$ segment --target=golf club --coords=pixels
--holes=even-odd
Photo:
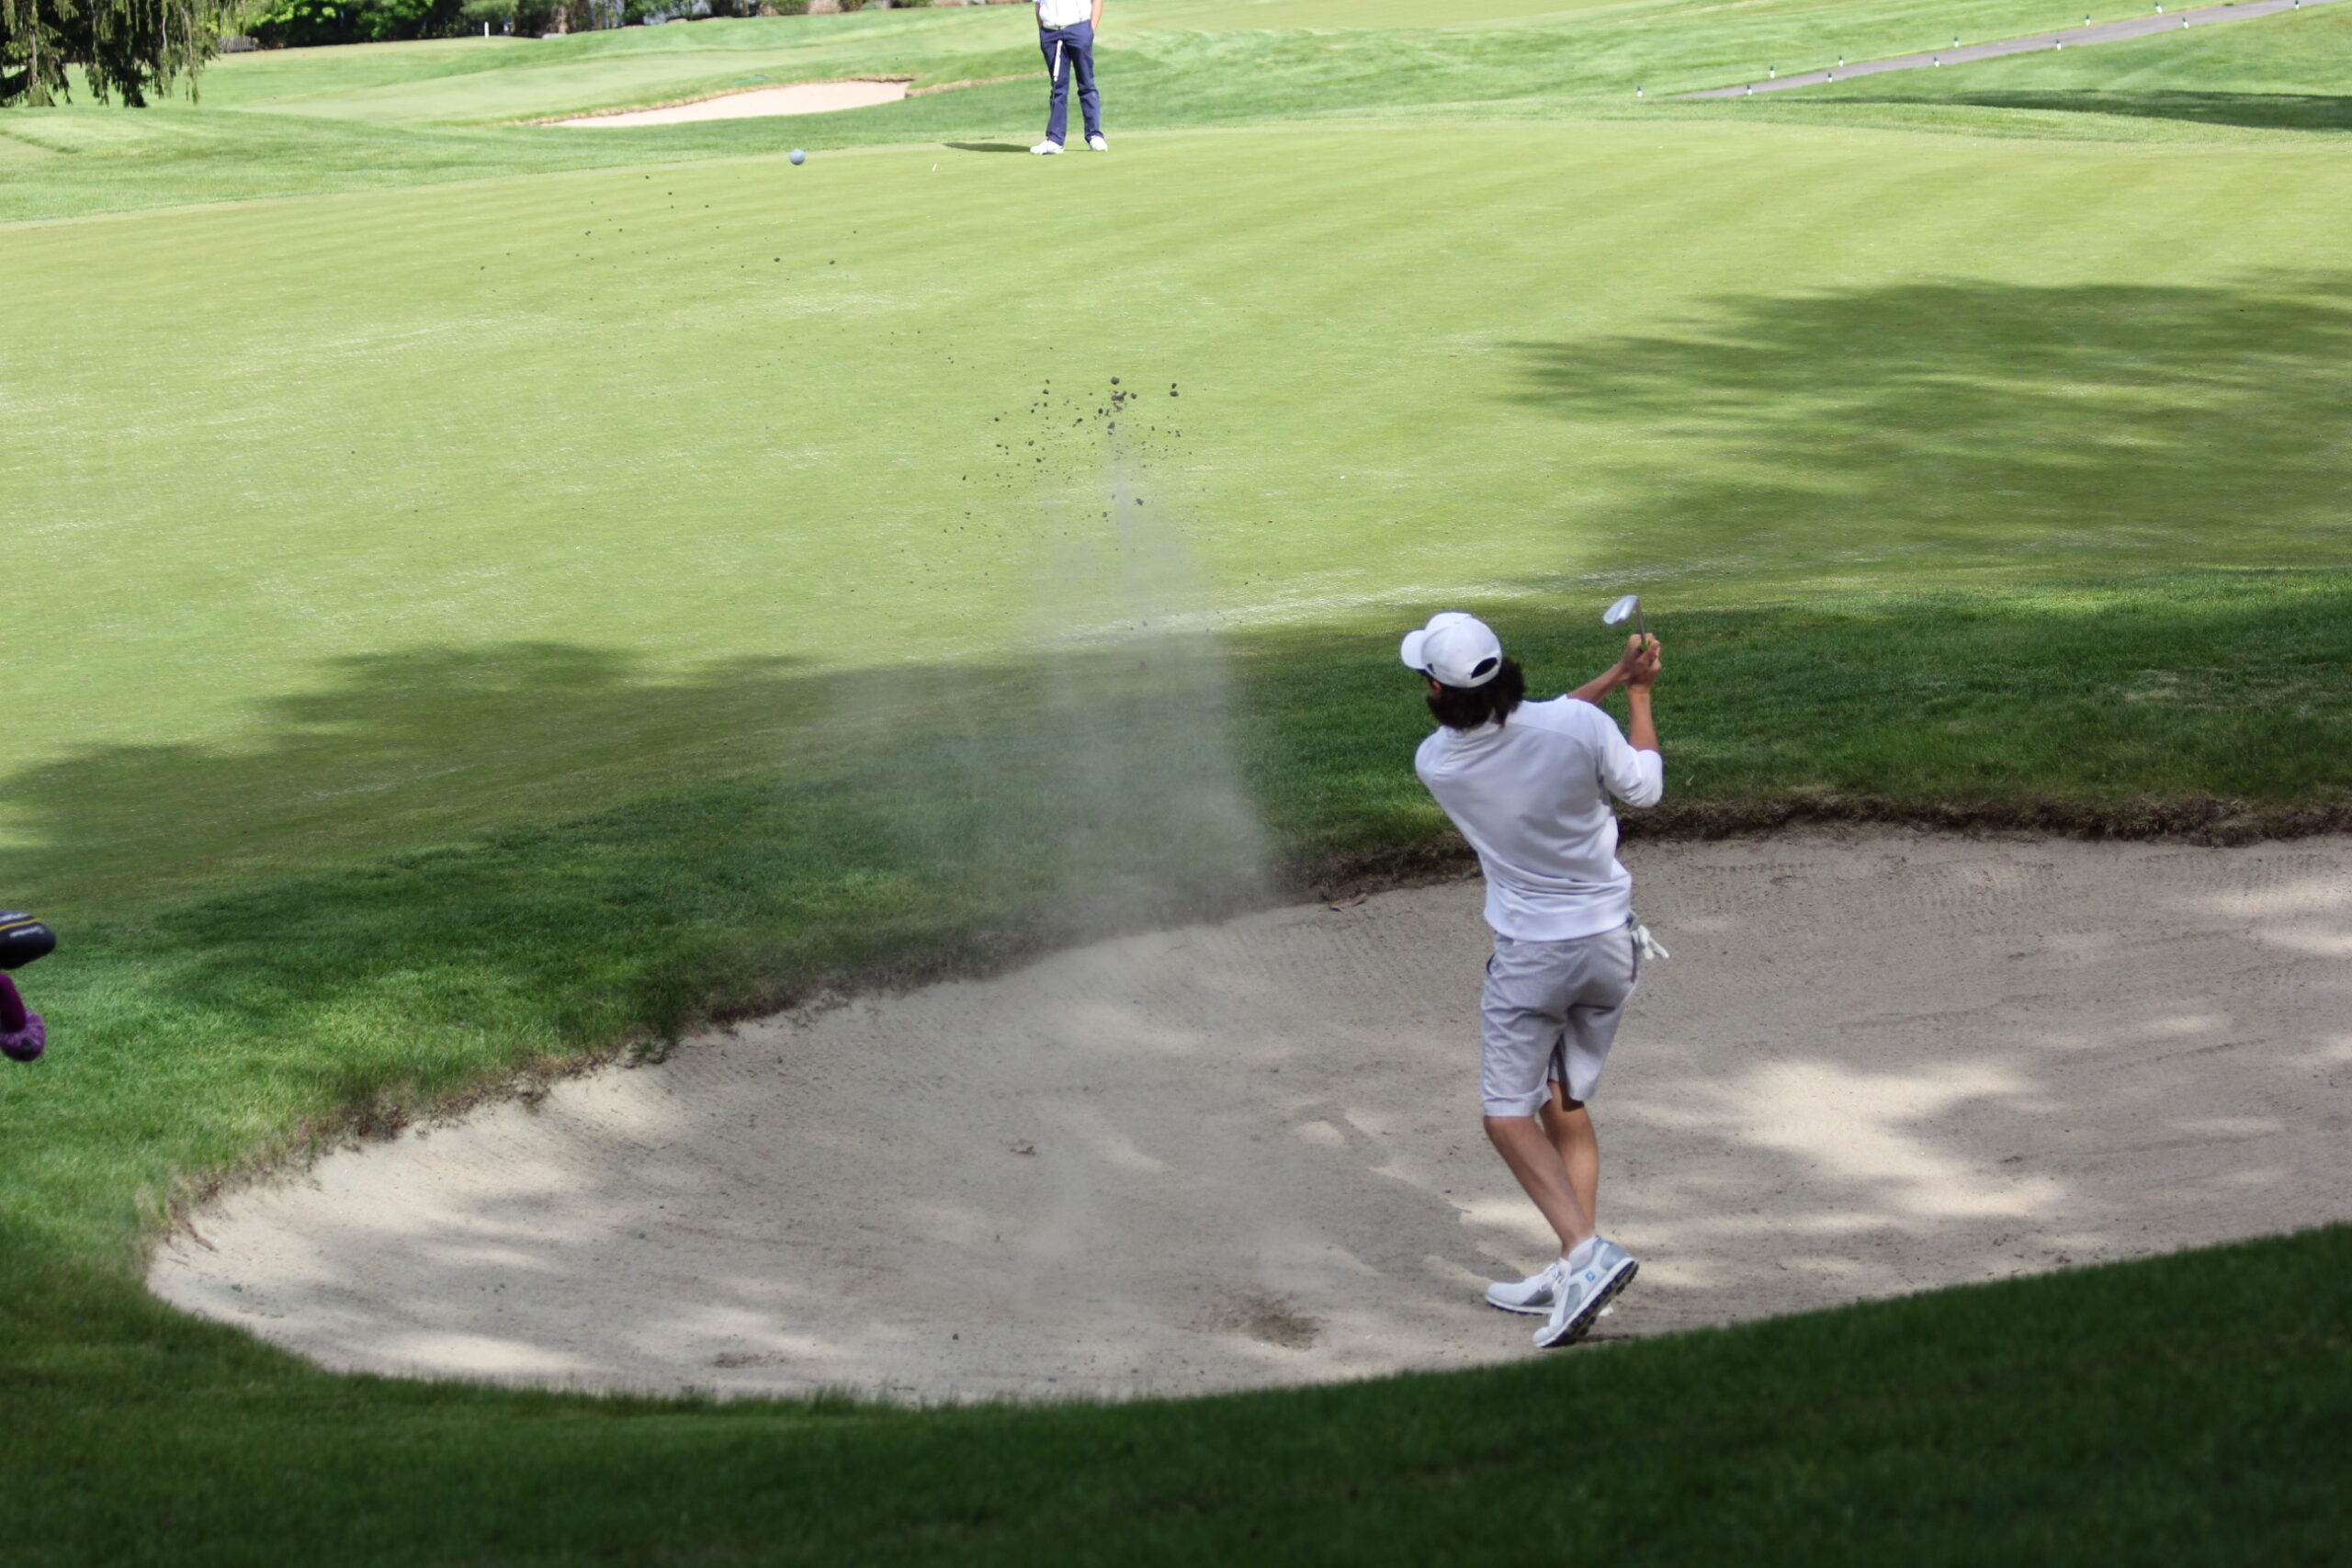
[[[1629,593],[1618,599],[1604,611],[1601,617],[1602,625],[1610,626],[1620,626],[1630,619],[1634,623],[1638,634],[1646,637],[1646,629],[1641,615],[1640,595]]]

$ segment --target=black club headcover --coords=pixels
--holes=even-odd
[[[28,914],[21,912],[0,912],[0,971],[13,971],[50,953],[56,947],[56,935],[50,927]]]

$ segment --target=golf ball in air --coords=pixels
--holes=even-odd
[[[789,162],[795,165],[799,165],[805,163],[807,154],[805,151],[795,148],[789,153]]]

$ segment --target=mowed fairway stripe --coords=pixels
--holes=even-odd
[[[2217,374],[2211,332],[2240,293],[2316,288],[2335,272],[2352,172],[2327,152],[1994,142],[1876,132],[1618,124],[1125,138],[1114,157],[1034,161],[928,150],[619,171],[0,230],[2,483],[39,501],[12,544],[12,570],[49,628],[41,662],[14,669],[7,768],[18,886],[43,889],[40,770],[126,747],[117,863],[75,865],[85,886],[232,840],[255,861],[343,860],[662,783],[785,721],[756,705],[603,734],[556,724],[461,758],[419,748],[202,804],[174,795],[168,748],[231,748],[333,716],[328,694],[369,660],[537,649],[619,680],[681,679],[751,659],[860,664],[957,657],[1023,637],[1070,515],[1043,499],[1100,492],[1084,431],[1031,455],[1028,410],[1046,384],[1102,393],[1114,375],[1157,396],[1151,487],[1185,517],[1226,615],[1303,617],[1595,571],[1695,572],[1711,581],[1899,570],[1909,582],[2030,555],[2039,564],[2344,558],[2341,502],[2312,450],[2279,447],[2278,494],[2180,481],[2204,438],[2259,446],[2336,404],[2345,373],[2303,360],[2316,316],[2273,313],[2278,353],[2242,336]],[[1820,408],[1853,409],[1892,373],[1924,389],[1863,441]],[[2143,419],[2158,433],[2136,490],[2114,482]],[[2052,417],[2003,425],[2021,387]],[[2110,333],[2096,363],[2067,354],[2087,333]]]

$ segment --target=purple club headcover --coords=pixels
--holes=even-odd
[[[27,1009],[12,979],[5,974],[0,974],[0,1054],[14,1061],[28,1063],[39,1058],[45,1049],[45,1029],[42,1019]]]

